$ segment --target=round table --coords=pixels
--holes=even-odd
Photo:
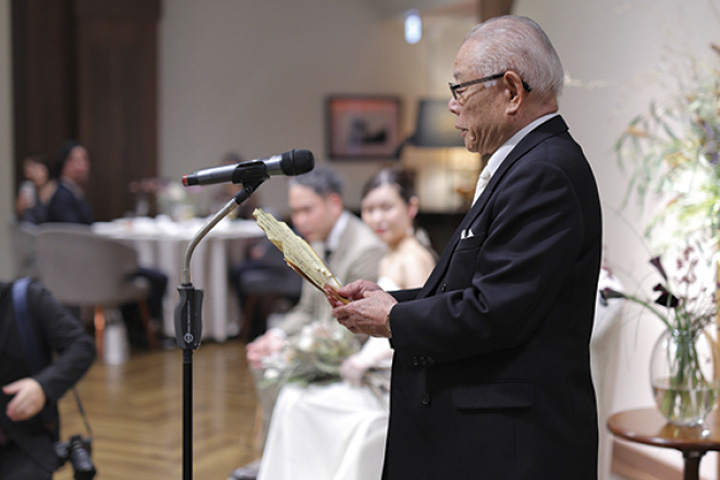
[[[265,236],[253,220],[234,220],[224,219],[199,243],[192,257],[190,265],[191,280],[196,288],[205,290],[202,313],[203,331],[202,338],[217,341],[225,341],[228,337],[239,334],[242,319],[235,292],[230,289],[228,283],[228,267],[244,258],[249,240]],[[133,246],[138,253],[138,261],[141,266],[155,268],[168,275],[168,288],[163,305],[163,334],[174,338],[174,309],[179,299],[177,288],[180,284],[185,252],[188,244],[204,223],[204,219],[193,219],[177,223],[164,215],[153,218],[143,217],[118,219],[111,222],[97,222],[91,226],[95,233],[123,241]]]
[[[711,412],[706,418],[704,425],[693,427],[682,427],[669,424],[656,408],[650,407],[618,412],[608,418],[607,425],[610,431],[617,436],[628,441],[665,448],[672,448],[682,452],[684,460],[684,480],[699,480],[699,466],[702,456],[709,451],[720,451],[720,415],[716,415],[716,411]]]

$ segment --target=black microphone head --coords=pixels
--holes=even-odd
[[[284,174],[288,176],[294,176],[306,173],[312,170],[315,165],[313,153],[308,150],[302,149],[295,149],[284,153],[283,152],[280,166]]]

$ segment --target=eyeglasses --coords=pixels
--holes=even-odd
[[[507,72],[495,74],[489,76],[476,79],[465,82],[458,84],[449,83],[449,87],[454,99],[458,101],[457,90],[473,85],[502,78]],[[524,89],[529,92],[533,89],[523,80],[521,80]]]

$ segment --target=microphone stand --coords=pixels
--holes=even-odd
[[[206,222],[200,230],[194,235],[185,252],[184,262],[182,272],[182,285],[178,287],[180,298],[174,312],[174,322],[177,346],[183,350],[183,480],[192,480],[193,470],[192,445],[192,369],[193,351],[198,348],[201,342],[202,330],[202,321],[201,316],[203,295],[203,291],[194,287],[191,280],[190,263],[193,252],[202,239],[208,234],[210,230],[233,210],[247,199],[266,178],[242,184],[242,190],[235,195],[225,206]]]

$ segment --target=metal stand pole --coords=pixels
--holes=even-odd
[[[193,423],[192,419],[193,391],[192,381],[193,379],[193,350],[187,349],[183,351],[183,480],[191,480],[193,472],[193,458],[192,439]]]
[[[193,472],[192,431],[192,410],[193,402],[192,391],[193,369],[192,364],[194,350],[198,348],[201,342],[202,330],[202,319],[201,319],[203,291],[194,287],[191,280],[190,263],[192,255],[196,247],[215,225],[249,197],[265,179],[242,185],[243,189],[237,194],[196,233],[186,249],[182,273],[183,284],[178,289],[180,298],[174,312],[174,317],[176,340],[178,347],[183,350],[183,480],[192,480]]]

